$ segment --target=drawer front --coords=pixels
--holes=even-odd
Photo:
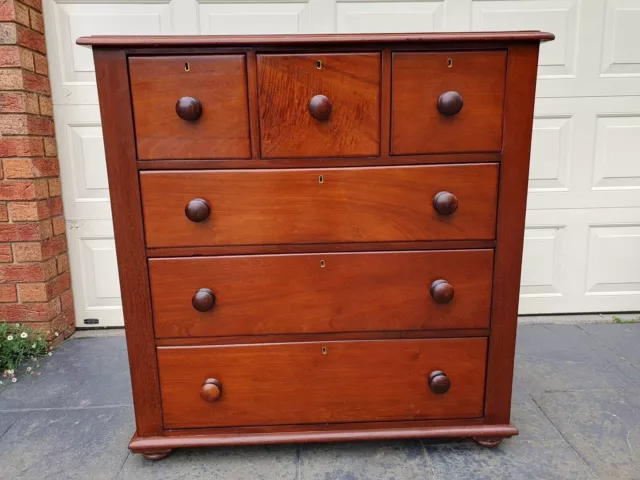
[[[494,239],[495,230],[498,171],[498,164],[353,168],[334,169],[282,170],[140,172],[147,247],[299,244],[476,239]],[[189,208],[190,221],[184,209],[188,204]],[[451,193],[438,196],[443,190]]]
[[[241,159],[250,157],[246,64],[244,55],[152,57],[130,57],[129,63],[138,155],[139,160],[158,159],[199,159],[218,158]]]
[[[259,108],[262,157],[267,158],[288,158],[354,156],[374,156],[379,154],[380,124],[380,53],[357,54],[261,55],[257,56]]]
[[[493,255],[493,250],[455,251],[236,256],[203,258],[151,259],[149,265],[156,336],[162,338],[339,332],[487,328],[489,324]],[[196,295],[203,289],[210,289],[212,297]]]
[[[506,53],[502,51],[489,52],[398,53],[393,53],[392,94],[392,153],[397,155],[408,154],[474,152],[501,152],[504,96],[506,71]]]
[[[425,419],[475,418],[482,416],[487,342],[485,338],[322,342],[198,347],[159,347],[158,354],[163,413],[165,428],[180,428],[383,421]],[[443,371],[451,384],[447,393],[434,393],[446,380],[441,377],[429,384],[430,373]]]

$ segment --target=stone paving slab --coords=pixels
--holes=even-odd
[[[132,401],[129,370],[125,342],[123,337],[70,339],[55,350],[53,355],[41,361],[39,376],[31,375],[21,375],[18,382],[0,392],[0,410],[99,406],[132,405]]]
[[[13,425],[0,439],[0,480],[32,480],[50,479],[105,480],[115,478],[129,455],[127,445],[135,428],[132,407],[109,408],[36,410],[23,413]]]
[[[600,479],[640,479],[640,390],[631,389],[623,391],[557,392],[543,394],[538,401],[542,410],[563,433],[564,437],[598,475]]]
[[[0,414],[0,439],[13,424],[17,421],[21,414],[21,412],[5,412]]]
[[[608,348],[623,360],[629,362],[640,370],[640,345],[638,345],[638,339],[640,339],[640,322],[633,324],[603,324],[581,325],[577,327],[584,331],[592,338]]]
[[[195,480],[199,479],[214,480],[293,480],[297,479],[298,461],[298,445],[277,445],[275,446],[255,446],[231,448],[191,449],[176,450],[165,460],[154,462],[145,461],[141,455],[130,455],[117,478],[119,480]]]
[[[336,443],[324,444],[306,444],[301,446],[300,459],[300,480],[378,480],[389,479],[400,480],[429,479],[434,478],[427,459],[424,447],[419,440],[409,441]]]

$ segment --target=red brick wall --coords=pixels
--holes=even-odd
[[[61,195],[58,158],[54,133],[53,113],[45,45],[42,0],[0,0],[0,156],[2,163],[0,170],[0,321],[23,322],[45,331],[50,339],[60,339],[71,334],[75,328],[73,305]]]

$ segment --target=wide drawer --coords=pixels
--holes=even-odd
[[[149,259],[149,265],[156,337],[184,337],[340,332],[487,328],[489,324],[493,257],[493,250],[467,250],[461,251],[351,253],[288,255],[227,256],[204,258]]]
[[[350,341],[196,347],[158,347],[158,357],[164,424],[165,428],[179,428],[384,421],[426,419],[475,418],[483,416],[483,406],[487,341],[484,337],[455,339]],[[446,378],[441,376],[430,384],[430,374],[442,371]],[[431,390],[442,391],[448,378],[451,387],[444,393],[435,393]]]
[[[146,241],[148,247],[341,243],[476,239],[493,239],[495,234],[498,169],[498,164],[316,169],[141,172],[140,176]]]
[[[380,53],[375,53],[329,54],[266,54],[257,56],[259,114],[260,118],[261,149],[263,158],[294,158],[350,156],[377,156],[380,150]]]
[[[486,51],[482,52],[433,52],[429,53],[407,52],[393,54],[392,103],[392,155],[473,152],[497,152],[502,150],[502,133],[506,70],[506,51]]]
[[[138,156],[139,160],[160,159],[197,159],[218,158],[241,159],[250,157],[246,64],[244,55],[200,55],[186,56],[130,57],[129,64]]]

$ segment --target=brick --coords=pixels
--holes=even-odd
[[[5,90],[22,90],[24,82],[23,81],[23,71],[19,69],[11,68],[0,69],[0,89]]]
[[[44,34],[44,22],[42,14],[34,10],[30,10],[30,24],[32,29],[37,31]]]
[[[10,244],[0,244],[0,262],[3,263],[9,263],[13,261],[13,256]]]
[[[48,180],[49,194],[50,197],[56,197],[61,195],[61,186],[60,179],[58,178],[52,178]],[[55,230],[55,226],[54,224],[54,228]]]
[[[12,45],[16,44],[17,36],[17,27],[15,23],[0,23],[0,44],[5,45]]]
[[[27,115],[18,115],[4,114],[0,116],[0,134],[7,135],[22,135],[31,133],[28,130]]]
[[[48,66],[47,57],[43,55],[37,53],[33,53],[34,67],[35,72],[44,75],[48,75]]]
[[[8,284],[6,285],[0,285],[0,303],[11,303],[17,301],[16,286],[12,284]]]
[[[8,212],[7,203],[5,202],[1,202],[0,205],[0,222],[7,222],[8,220]]]
[[[56,235],[60,235],[65,233],[66,227],[65,221],[63,216],[61,214],[60,216],[52,218],[53,234]]]
[[[39,109],[38,99],[36,94],[20,92],[0,92],[0,110],[4,113],[24,113],[39,114],[40,110]]]
[[[51,320],[61,313],[59,297],[45,303],[19,304],[8,304],[0,305],[0,317],[10,322],[41,322]]]
[[[21,242],[23,241],[38,240],[42,239],[42,229],[40,223],[28,223],[24,224],[0,224],[0,241],[6,242],[7,241],[17,241]]]
[[[67,250],[66,235],[58,235],[44,241],[42,247],[43,257],[48,259],[64,252]],[[56,272],[58,272],[57,265],[57,260],[56,263]]]
[[[33,200],[48,198],[48,184],[47,179],[33,179],[31,180],[3,180],[0,184],[0,200]]]
[[[43,75],[25,70],[23,73],[23,78],[24,90],[41,94],[50,95],[50,85],[48,77]]]
[[[46,53],[46,47],[44,38],[43,34],[29,29],[23,26],[17,25],[16,28],[16,44],[17,44],[42,53]]]
[[[24,48],[17,46],[2,46],[0,49],[0,67],[17,67],[27,69],[32,71],[35,69],[34,54],[30,51]]]
[[[26,157],[33,156],[33,157],[44,156],[45,152],[42,138],[34,137],[5,137],[0,139],[0,158],[15,157]]]
[[[72,310],[73,308],[73,295],[72,290],[68,290],[60,295],[60,298],[62,311]]]
[[[58,274],[69,271],[69,260],[68,253],[64,253],[56,257],[57,269]]]
[[[57,297],[62,293],[68,290],[71,286],[71,280],[70,275],[68,272],[53,278],[47,282],[18,284],[18,295],[21,302],[29,303],[38,302],[47,302]]]
[[[51,137],[45,137],[44,140],[45,156],[57,156],[57,147],[56,143],[55,138]]]
[[[40,95],[39,98],[40,114],[46,116],[53,117],[53,107],[51,98],[47,96]]]
[[[40,215],[45,213],[40,206],[44,201],[36,201],[32,202],[9,202],[9,215],[12,222],[37,221],[41,219]],[[49,217],[45,214],[45,218]]]
[[[51,346],[55,346],[63,341],[74,333],[76,329],[75,324],[75,315],[73,309],[62,312],[49,322],[30,322],[29,326],[35,330],[38,330],[45,335]]]
[[[31,264],[0,264],[0,283],[15,282],[40,282],[48,280],[53,277],[48,276],[45,263],[33,263]]]
[[[0,4],[0,21],[15,21],[29,27],[29,9],[25,5],[12,0],[3,0]]]
[[[40,117],[28,116],[27,123],[28,133],[32,135],[53,136],[54,134],[54,127],[53,120],[48,117]]]
[[[43,12],[42,5],[42,0],[21,0],[22,3],[34,9],[39,12]]]
[[[3,159],[4,176],[8,179],[27,178],[50,177],[59,175],[59,164],[57,158],[17,158],[13,159]]]

